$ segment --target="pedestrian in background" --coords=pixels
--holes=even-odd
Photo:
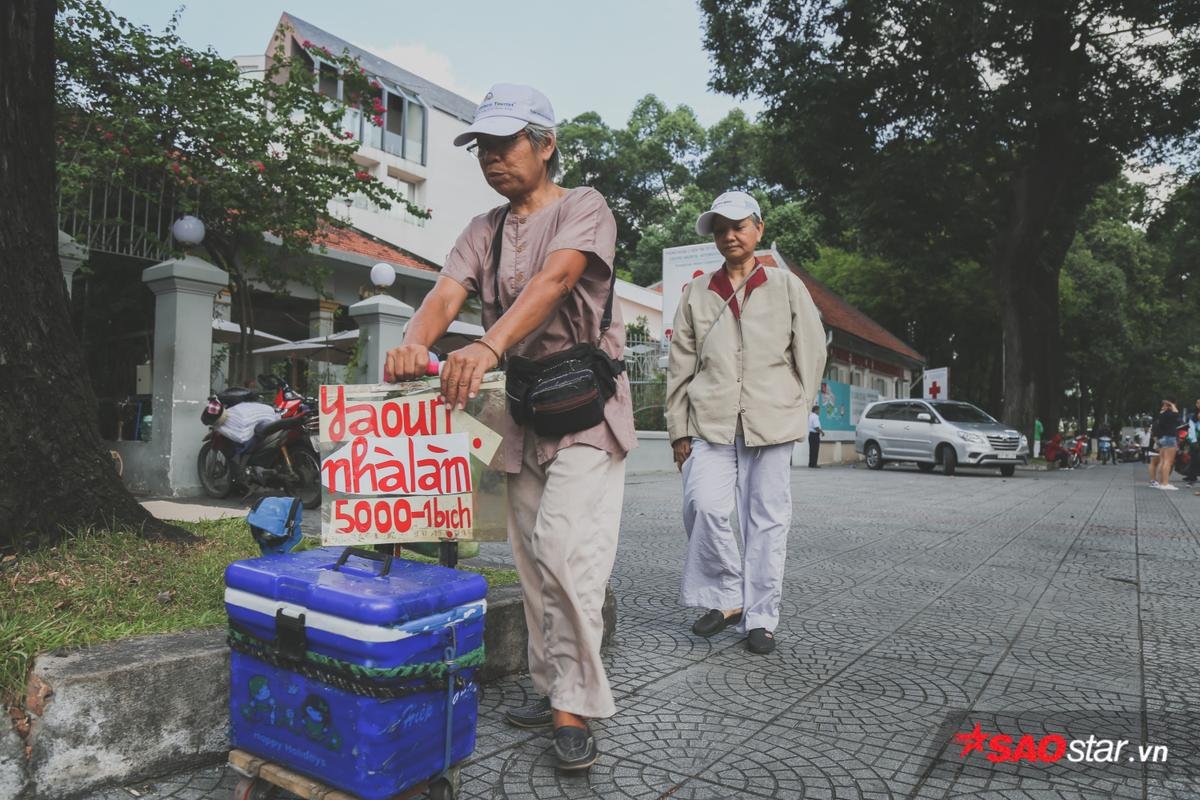
[[[1200,399],[1197,399],[1194,407],[1189,414],[1188,424],[1189,430],[1189,462],[1185,482],[1190,486],[1194,486],[1200,473]]]
[[[1139,447],[1140,451],[1140,459],[1143,463],[1148,462],[1152,448],[1153,441],[1150,432],[1150,427],[1144,425],[1135,431],[1135,440]]]
[[[759,204],[747,193],[736,191],[722,194],[695,223],[698,234],[711,237],[726,261],[718,270],[694,279],[685,287],[674,321],[667,384],[667,423],[675,462],[684,475],[683,513],[688,542],[679,596],[683,605],[707,609],[691,628],[696,635],[711,636],[731,625],[748,635],[747,648],[758,655],[773,651],[780,611],[784,562],[792,512],[790,464],[794,443],[808,435],[803,410],[815,402],[826,361],[825,333],[819,313],[802,281],[785,268],[767,268],[753,255],[764,231]],[[741,552],[730,525],[730,513],[737,506]]]
[[[533,87],[497,83],[479,105],[472,125],[453,140],[456,146],[470,145],[486,182],[509,202],[471,220],[453,247],[435,285],[410,322],[403,345],[388,352],[386,380],[423,377],[428,363],[428,347],[443,335],[470,295],[479,296],[484,337],[448,355],[441,376],[441,390],[449,408],[461,408],[477,393],[483,376],[506,358],[510,414],[506,416],[502,447],[507,483],[509,540],[520,579],[528,634],[528,666],[537,700],[529,706],[507,710],[507,722],[522,728],[554,727],[554,750],[560,770],[588,770],[599,753],[587,721],[614,715],[616,706],[600,655],[605,591],[615,558],[622,506],[626,454],[636,445],[628,380],[618,367],[625,342],[619,306],[613,303],[617,223],[604,198],[592,188],[565,189],[554,182],[559,163],[554,113],[548,99]],[[598,414],[576,414],[588,425],[538,434],[538,421],[522,397],[512,399],[519,379],[528,385],[542,374],[548,359],[560,358],[569,350],[578,364],[574,376],[593,372],[601,404]]]
[[[1157,470],[1156,475],[1152,478],[1151,485],[1159,489],[1175,491],[1179,487],[1172,486],[1169,481],[1177,450],[1178,440],[1178,431],[1181,426],[1181,419],[1178,408],[1171,399],[1164,399],[1151,432],[1158,449]]]
[[[808,468],[819,468],[818,461],[821,437],[823,436],[823,430],[821,427],[819,415],[819,405],[814,404],[811,409],[808,419],[808,441],[809,451]]]
[[[1040,418],[1035,418],[1034,429],[1034,450],[1033,455],[1035,459],[1041,455],[1042,441],[1044,434],[1044,427]]]

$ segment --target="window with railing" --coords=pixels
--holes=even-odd
[[[367,109],[375,108],[374,100],[379,99],[383,126],[374,125],[373,112],[365,113],[360,109],[347,107],[343,122],[346,129],[361,143],[425,166],[427,155],[428,112],[424,103],[415,95],[388,80],[375,79],[382,86],[367,102]],[[341,100],[344,88],[335,67],[317,60],[316,89],[320,94]]]
[[[319,67],[317,86],[317,91],[321,94],[328,97],[341,99],[341,83],[336,69],[329,64],[321,63]]]
[[[420,228],[426,227],[426,219],[415,216],[401,203],[393,202],[389,208],[382,208],[371,201],[366,195],[357,192],[339,199],[348,208],[370,211],[388,218],[397,219]],[[418,201],[418,186],[408,181],[390,176],[381,179],[387,185],[394,190],[402,197],[414,203]]]
[[[404,158],[424,164],[426,160],[425,148],[426,134],[427,111],[425,107],[417,103],[406,101],[404,132]]]

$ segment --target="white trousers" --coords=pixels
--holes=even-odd
[[[691,455],[683,465],[684,493],[683,519],[689,540],[681,584],[680,602],[686,606],[726,610],[743,607],[742,633],[760,627],[774,632],[779,618],[787,537],[791,518],[790,461],[793,443],[756,447],[747,447],[739,435],[733,445],[713,444],[693,438]],[[742,549],[740,553],[730,523],[730,514],[736,504]]]
[[[588,445],[569,445],[543,466],[538,464],[534,436],[526,435],[521,473],[508,476],[508,532],[523,593],[528,636],[528,664],[535,691],[550,698],[552,707],[588,718],[604,718],[615,714],[614,700],[599,653],[603,632],[602,606],[615,558],[623,499],[625,460]]]

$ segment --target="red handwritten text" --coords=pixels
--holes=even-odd
[[[438,396],[415,399],[398,398],[372,402],[346,403],[345,386],[321,386],[320,399],[320,415],[323,423],[327,420],[328,441],[339,442],[354,437],[392,438],[445,434],[453,432],[451,422],[452,409],[447,407]]]

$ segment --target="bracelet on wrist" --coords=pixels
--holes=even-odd
[[[476,340],[476,342],[484,346],[491,351],[496,358],[497,366],[503,360],[501,355],[495,347],[489,343],[483,338]]]

